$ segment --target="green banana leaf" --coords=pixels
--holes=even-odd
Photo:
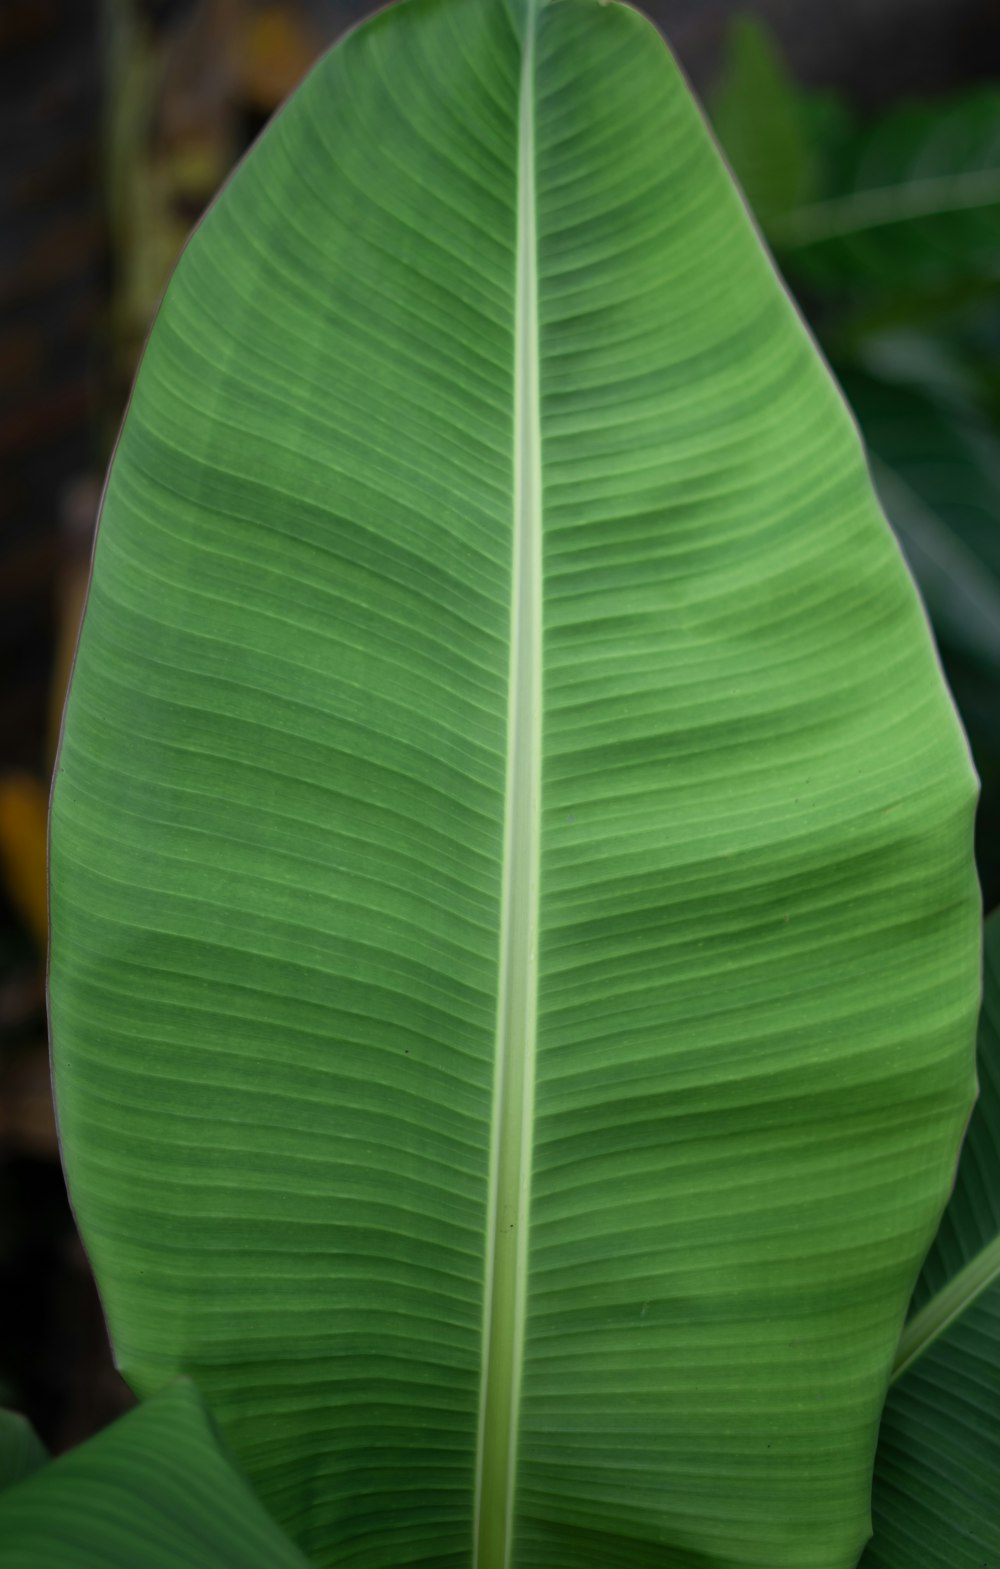
[[[878,1418],[912,1284],[941,1212],[971,1100],[979,911],[970,851],[975,782],[917,597],[874,498],[852,420],[771,266],[669,52],[638,12],[589,0],[409,0],[351,34],[309,77],[214,205],[179,265],[152,333],[112,468],[58,767],[52,823],[51,1013],[60,1122],[71,1192],[104,1295],[119,1365],[142,1396],[184,1371],[196,1379],[266,1505],[319,1565],[453,1569],[848,1569],[863,1549]]]
[[[305,1559],[262,1509],[245,1480],[227,1458],[194,1387],[182,1380],[124,1417],[96,1437],[0,1495],[0,1560],[6,1569],[200,1569],[308,1569]]]
[[[1000,1561],[1000,1128],[1000,916],[994,915],[986,925],[984,1003],[979,1032],[979,1097],[963,1149],[955,1190],[915,1291],[912,1315],[901,1342],[896,1373],[884,1414],[878,1452],[873,1502],[875,1536],[864,1558],[864,1569],[977,1569]]]
[[[29,1422],[19,1413],[0,1408],[0,1491],[22,1480],[45,1464],[48,1458],[46,1450]]]

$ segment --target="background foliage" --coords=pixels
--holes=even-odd
[[[930,103],[903,103],[874,118],[861,118],[835,93],[806,91],[792,80],[769,33],[747,16],[733,24],[722,80],[709,105],[715,129],[773,252],[855,412],[867,445],[876,487],[923,594],[948,679],[969,736],[983,788],[976,850],[987,910],[1000,895],[1000,337],[1000,87],[980,87]]]

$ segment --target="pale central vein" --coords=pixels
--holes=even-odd
[[[534,151],[534,0],[529,0],[525,22],[519,120],[514,392],[514,477],[507,772],[494,1102],[485,1289],[484,1344],[477,1462],[473,1569],[507,1569],[510,1562],[525,1308],[532,1143],[537,980],[541,757],[541,481]]]

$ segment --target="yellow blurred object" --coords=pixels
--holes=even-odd
[[[247,16],[241,41],[239,83],[244,100],[261,113],[270,113],[296,86],[317,57],[321,46],[319,40],[293,5],[269,5]]]
[[[48,801],[46,787],[32,775],[18,773],[0,777],[0,858],[5,883],[15,907],[43,950],[47,942],[47,880],[46,873]]]

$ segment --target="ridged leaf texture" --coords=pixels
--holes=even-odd
[[[664,42],[634,10],[587,1],[411,0],[356,30],[316,68],[212,207],[173,277],[142,365],[109,480],[58,771],[52,831],[52,1026],[65,1163],[123,1370],[142,1395],[184,1372],[196,1379],[265,1503],[317,1563],[388,1569],[848,1569],[863,1549],[877,1421],[912,1284],[943,1205],[972,1094],[978,912],[970,845],[975,782],[915,593],[875,501],[854,426],[773,270]]]
[[[6,1569],[204,1569],[308,1569],[307,1561],[262,1509],[248,1483],[232,1463],[193,1385],[181,1380],[92,1439],[0,1494],[0,1560]]]

